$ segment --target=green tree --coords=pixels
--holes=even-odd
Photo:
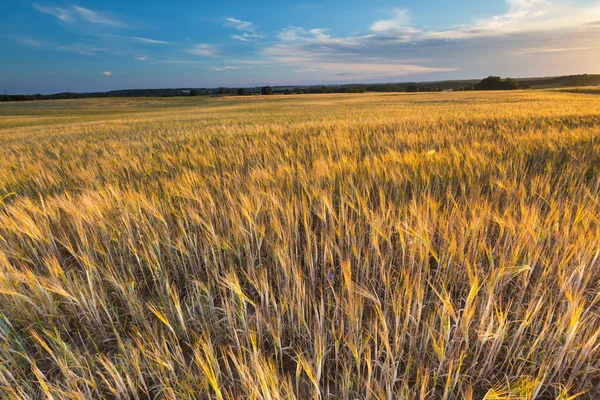
[[[519,89],[519,82],[513,79],[508,78],[504,80],[497,76],[490,76],[484,79],[479,83],[474,85],[474,90],[514,90]]]
[[[189,94],[191,96],[200,96],[201,94],[201,92],[199,90],[195,89],[193,90],[191,90]]]
[[[241,96],[246,94],[246,92],[245,88],[238,88],[236,93]]]
[[[264,86],[261,91],[262,95],[272,95],[273,91],[273,88],[270,86]]]
[[[506,78],[502,83],[502,89],[505,90],[516,90],[520,88],[519,82],[517,80],[509,78]]]

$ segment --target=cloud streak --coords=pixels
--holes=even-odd
[[[576,52],[583,51],[596,50],[600,49],[600,47],[576,47],[572,48],[563,48],[545,49],[535,50],[519,53],[516,55],[535,55],[548,54],[557,53]]]
[[[198,44],[187,50],[188,53],[193,55],[205,57],[214,57],[218,56],[218,54],[217,49],[215,45],[205,44]]]
[[[224,66],[222,67],[211,67],[210,69],[213,71],[221,71],[236,70],[248,68],[250,67],[234,66]]]
[[[225,19],[225,27],[235,29],[241,32],[238,34],[233,34],[229,36],[232,40],[233,39],[246,42],[264,38],[265,36],[257,31],[253,23],[229,17]]]
[[[115,27],[123,27],[127,25],[123,22],[111,17],[106,13],[78,6],[63,7],[51,6],[44,6],[36,3],[32,6],[39,12],[53,16],[66,23],[71,24],[86,22],[108,26]]]
[[[17,38],[17,42],[20,44],[45,50],[65,51],[87,56],[97,56],[101,53],[107,52],[107,49],[96,44],[90,43],[59,44],[53,43],[54,42],[42,41],[26,37]]]
[[[152,39],[148,38],[140,37],[134,37],[130,38],[132,39],[139,42],[150,44],[162,44],[167,45],[171,43],[165,41]]]

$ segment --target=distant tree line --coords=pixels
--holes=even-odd
[[[300,87],[286,87],[274,88],[270,86],[266,86],[259,88],[224,88],[222,87],[215,90],[214,95],[236,95],[240,96],[247,95],[279,95],[302,94],[344,93],[363,93],[367,91],[365,85],[354,85],[332,86],[322,86]]]
[[[521,88],[541,87],[545,86],[566,87],[592,86],[596,86],[600,85],[600,75],[588,74],[584,74],[582,75],[574,75],[546,78],[536,78],[522,79],[519,81]]]
[[[600,85],[600,75],[585,75],[568,76],[547,78],[533,78],[516,80],[508,78],[504,79],[495,76],[491,76],[482,80],[443,81],[423,83],[388,83],[333,85],[289,86],[269,86],[245,88],[228,88],[224,87],[214,88],[150,89],[121,90],[105,92],[79,93],[66,92],[47,95],[36,94],[26,95],[0,94],[0,101],[18,101],[41,100],[93,98],[122,97],[165,97],[198,96],[253,95],[278,95],[301,94],[385,92],[437,92],[447,90],[461,91],[476,90],[502,90],[525,89],[539,87],[564,87]]]
[[[421,85],[410,85],[408,86],[407,86],[405,91],[410,93],[421,92],[441,92],[444,90],[438,87],[434,87]]]

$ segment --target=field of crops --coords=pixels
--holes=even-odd
[[[0,104],[0,398],[5,399],[414,399],[596,399],[600,392],[600,97],[592,90],[580,93],[542,91],[228,97],[206,98],[76,100]]]

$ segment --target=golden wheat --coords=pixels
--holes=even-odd
[[[0,397],[8,399],[199,399],[357,398],[366,399],[471,399],[598,398],[600,392],[600,97],[589,92],[527,91],[508,93],[379,94],[191,99],[115,99],[0,104]]]

